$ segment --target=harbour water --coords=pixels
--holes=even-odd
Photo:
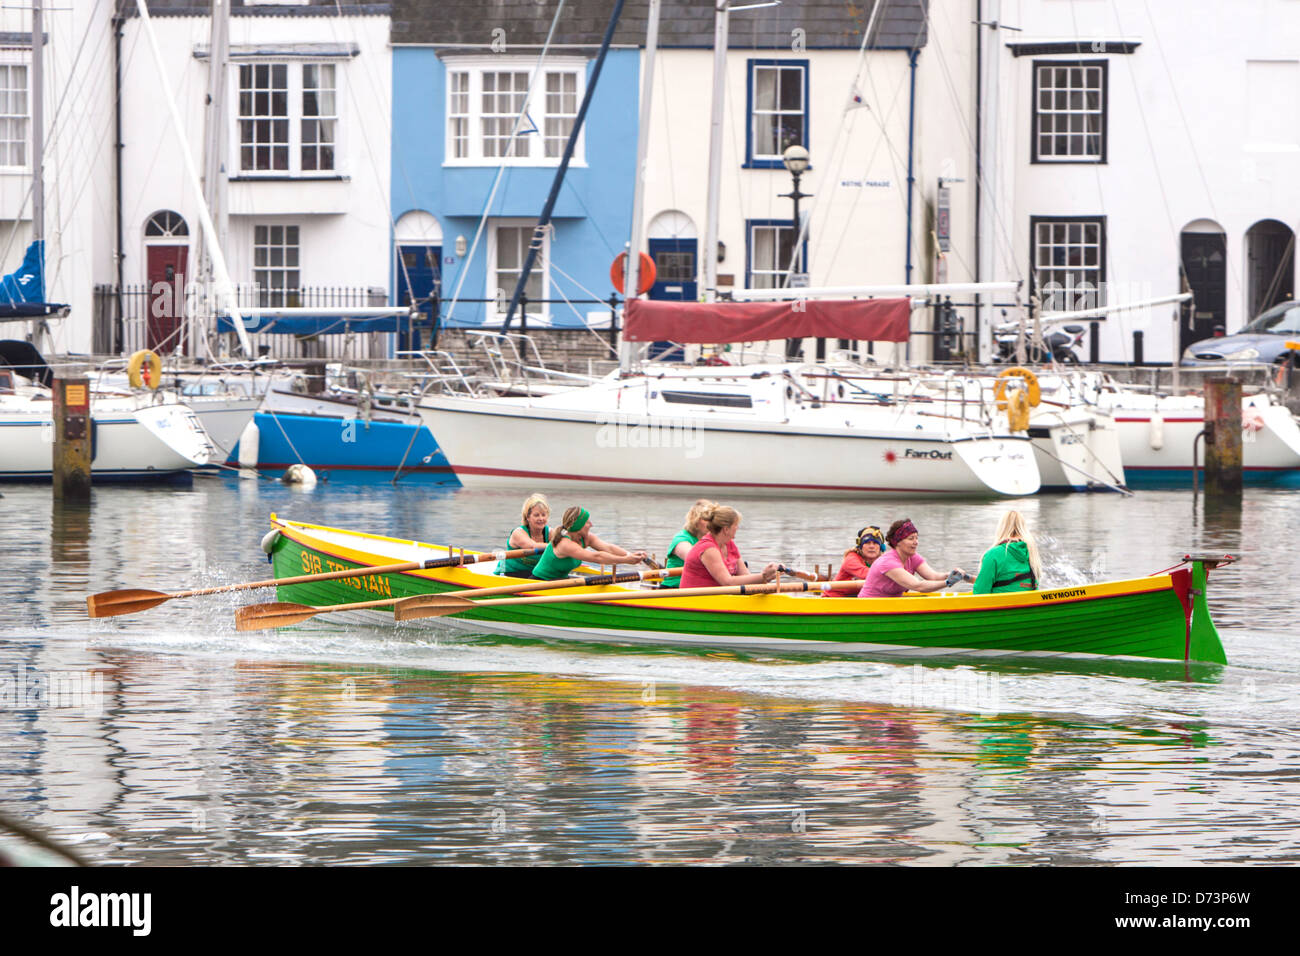
[[[308,492],[234,476],[196,479],[191,488],[97,487],[90,507],[54,507],[48,486],[0,488],[0,602],[0,808],[99,864],[749,863],[1058,864],[1295,863],[1300,857],[1300,652],[1294,620],[1300,587],[1289,552],[1300,531],[1295,492],[1249,489],[1240,508],[1210,508],[1185,492],[1047,496],[1017,502],[1039,534],[1050,584],[1139,576],[1171,566],[1188,551],[1231,552],[1242,560],[1211,575],[1209,601],[1231,662],[1225,667],[1156,664],[870,660],[846,657],[772,656],[520,641],[429,630],[360,628],[323,617],[284,632],[236,633],[234,609],[273,596],[268,590],[169,602],[140,615],[88,620],[85,595],[126,586],[169,590],[255,580],[271,573],[258,544],[272,511],[290,518],[469,547],[500,547],[524,496],[441,486],[330,481]],[[773,559],[800,566],[837,561],[858,527],[909,515],[920,529],[921,552],[936,566],[975,569],[1007,502],[791,500],[730,499],[745,515],[738,542],[751,564]],[[662,553],[690,503],[672,495],[551,496],[554,508],[583,503],[605,539]]]

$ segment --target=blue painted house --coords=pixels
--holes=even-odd
[[[394,299],[403,302],[439,291],[441,322],[448,327],[493,326],[503,319],[585,91],[592,82],[594,64],[613,3],[588,0],[567,3],[544,60],[540,55],[557,5],[507,0],[444,0],[438,4],[403,0],[393,5],[393,108],[391,208],[395,232]],[[633,38],[642,21],[623,25],[604,63],[585,123],[525,293],[529,326],[608,325],[609,307],[593,301],[611,295],[610,264],[628,242],[637,141],[640,49]]]

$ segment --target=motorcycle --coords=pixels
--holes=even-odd
[[[1052,362],[1064,364],[1079,364],[1080,359],[1074,350],[1081,342],[1086,332],[1085,327],[1077,325],[1066,326],[1046,332],[1041,343],[1026,335],[1024,344],[1026,359],[1029,363],[1038,364],[1044,361],[1044,344]],[[996,353],[992,361],[999,364],[1015,364],[1019,328],[1017,322],[996,326],[995,333]]]

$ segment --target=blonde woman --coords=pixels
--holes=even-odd
[[[768,563],[761,572],[750,573],[734,541],[742,516],[732,507],[715,504],[702,516],[708,531],[691,549],[685,561],[680,581],[681,588],[752,584],[774,580],[780,567],[775,563]]]
[[[688,512],[683,527],[671,541],[665,564],[667,569],[682,568],[691,550],[708,531],[704,516],[717,504],[707,499],[698,499]],[[679,587],[678,577],[666,577],[660,587],[668,588]]]
[[[528,497],[523,504],[521,512],[521,524],[511,532],[507,542],[507,550],[545,548],[550,537],[549,518],[550,512],[549,505],[544,495],[537,493]],[[497,574],[509,576],[531,578],[539,556],[533,555],[517,558],[511,558],[498,562]]]
[[[995,544],[984,554],[973,590],[977,594],[1017,592],[1038,590],[1041,577],[1041,564],[1037,545],[1022,515],[1015,510],[1006,512],[999,523],[995,536]]]

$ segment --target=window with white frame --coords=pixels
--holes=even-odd
[[[497,319],[504,319],[519,281],[534,233],[535,222],[497,220],[492,224],[489,269],[490,287],[486,297],[495,301],[493,308]],[[549,310],[544,303],[549,287],[549,235],[544,235],[524,290],[527,301],[527,313],[530,319],[544,318]]]
[[[332,63],[267,63],[241,63],[238,70],[238,107],[239,174],[244,175],[311,176],[336,172],[339,124],[338,107],[338,68]]]
[[[748,165],[781,166],[783,152],[788,146],[796,144],[807,146],[808,122],[808,61],[750,60],[749,65],[749,113],[750,117]]]
[[[0,63],[0,167],[26,167],[28,163],[29,106],[28,99],[28,66],[24,64]]]
[[[786,274],[790,269],[797,233],[791,221],[750,221],[748,225],[749,239],[748,288],[778,288],[784,286]],[[801,266],[794,270],[801,271]]]
[[[553,61],[534,82],[534,63],[512,64],[499,56],[485,61],[460,60],[448,65],[446,163],[454,165],[557,165],[573,129],[586,80],[586,60]],[[578,138],[572,162],[583,163],[582,137]]]
[[[1069,311],[1095,308],[1104,304],[1105,258],[1105,217],[1033,217],[1031,221],[1033,289],[1045,311]]]
[[[290,225],[255,225],[254,230],[254,281],[258,289],[258,305],[263,306],[295,307],[301,304],[299,227]]]
[[[1036,61],[1034,65],[1034,126],[1032,161],[1040,162],[1106,163],[1106,135],[1107,61]]]

